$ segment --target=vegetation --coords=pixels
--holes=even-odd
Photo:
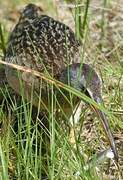
[[[123,112],[123,79],[122,81],[123,67],[122,59],[123,51],[123,43],[122,39],[123,33],[122,28],[122,5],[122,0],[115,2],[112,0],[94,0],[94,2],[87,0],[82,0],[70,1],[70,5],[68,0],[61,4],[61,1],[51,0],[34,1],[18,0],[4,1],[0,0],[0,28],[0,58],[3,59],[6,45],[9,34],[11,30],[14,26],[19,16],[20,9],[28,3],[37,3],[45,10],[47,14],[69,25],[73,30],[75,29],[76,36],[80,39],[83,45],[82,48],[81,57],[82,61],[92,65],[97,70],[101,77],[103,82],[102,92],[105,105],[105,107],[99,106],[102,110],[106,112],[108,117],[111,128],[116,140],[119,154],[119,170],[113,161],[107,161],[100,164],[102,165],[95,164],[86,171],[85,167],[89,159],[93,157],[95,159],[95,154],[100,152],[109,147],[107,140],[103,131],[102,126],[98,118],[87,106],[83,105],[83,107],[80,120],[78,124],[74,126],[74,132],[75,136],[74,143],[70,143],[69,130],[69,120],[67,117],[63,116],[64,112],[59,110],[60,112],[54,112],[53,107],[58,104],[57,100],[54,100],[54,93],[52,94],[51,103],[47,110],[47,113],[39,111],[40,107],[34,108],[31,102],[27,102],[23,97],[19,97],[9,86],[4,75],[0,83],[0,135],[0,179],[4,180],[11,179],[29,180],[33,179],[37,180],[42,179],[60,179],[64,180],[79,179],[89,180],[102,179],[122,179],[123,163],[122,138],[123,120],[122,116]],[[68,86],[63,86],[70,94],[86,100],[89,104],[94,103],[92,100],[86,98],[83,94]],[[1,64],[0,72],[4,71]],[[53,83],[48,84],[53,88]],[[70,103],[72,109],[72,97]],[[81,6],[76,6],[79,2]],[[2,82],[3,78],[5,83]]]

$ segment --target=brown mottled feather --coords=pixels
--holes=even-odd
[[[50,17],[42,14],[42,8],[41,10],[38,6],[31,4],[29,4],[29,5],[25,7],[24,11],[23,11],[18,23],[15,27],[10,36],[8,43],[5,60],[9,62],[17,63],[17,64],[29,67],[37,70],[41,72],[43,72],[46,67],[48,71],[49,72],[53,72],[54,76],[55,75],[59,73],[63,70],[65,66],[78,61],[77,59],[79,53],[80,43],[76,38],[73,31],[67,26],[61,22],[57,21]]]
[[[85,64],[81,67],[81,63],[77,64],[80,60],[79,56],[80,42],[76,39],[72,30],[67,26],[61,22],[57,21],[50,17],[42,14],[42,9],[39,7],[32,4],[29,4],[23,11],[18,23],[15,27],[11,34],[9,39],[5,57],[6,61],[10,62],[31,68],[39,71],[40,72],[48,72],[53,76],[57,76],[64,84],[68,82],[67,76],[70,79],[71,86],[81,91],[81,90],[85,89],[88,93],[88,95],[98,103],[102,103],[101,92],[101,83],[99,78],[96,72],[89,66]],[[37,78],[30,74],[23,72],[20,76],[24,83],[24,95],[30,98],[32,88],[30,87],[34,82],[34,92],[38,92],[37,98],[35,97],[36,93],[34,95],[33,104],[39,105],[39,91],[40,85],[42,88],[42,95],[41,99],[45,105],[43,108],[48,107],[48,103],[49,97],[46,88],[47,88],[46,83],[41,84],[41,80]],[[100,118],[104,127],[104,129],[109,140],[110,144],[115,156],[116,161],[118,161],[118,156],[116,147],[105,113],[100,110],[93,107]],[[9,83],[13,88],[16,91],[20,94],[20,84],[17,75],[16,71],[12,70],[10,67],[6,67],[6,72],[7,78]],[[69,103],[64,98],[63,102],[60,98],[60,104],[65,111],[68,117],[72,114],[72,110]],[[80,75],[80,79],[78,79],[78,71],[83,71]],[[76,103],[79,101],[75,97],[74,107],[76,107]],[[70,76],[68,76],[68,69],[64,67],[69,66],[69,72]],[[89,82],[88,79],[89,73],[91,77]],[[73,108],[73,102],[72,105]]]

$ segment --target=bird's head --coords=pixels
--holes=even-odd
[[[32,20],[36,18],[36,17],[40,17],[42,15],[43,9],[40,7],[34,4],[31,4],[31,3],[27,5],[24,9],[21,14],[21,19],[25,19]]]
[[[103,102],[101,95],[101,80],[97,73],[95,71],[90,65],[77,63],[78,64],[73,64],[69,66],[64,70],[63,70],[59,79],[62,82],[69,85],[78,90],[85,93],[85,94],[91,98],[98,104],[102,104]],[[103,125],[103,127],[107,136],[111,147],[115,157],[116,161],[118,161],[118,155],[116,147],[113,136],[111,132],[109,124],[106,116],[104,112],[92,105],[90,105],[92,108],[100,118]]]

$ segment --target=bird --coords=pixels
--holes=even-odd
[[[101,82],[100,78],[96,72],[91,66],[87,64],[81,63],[80,53],[82,44],[76,37],[72,29],[68,26],[44,14],[44,12],[42,8],[34,4],[28,4],[23,10],[17,24],[16,24],[9,37],[6,50],[5,58],[4,58],[6,62],[15,64],[38,71],[52,77],[57,80],[74,88],[80,92],[84,93],[89,97],[93,99],[98,105],[103,103],[101,92]],[[51,94],[52,88],[48,86],[46,82],[30,73],[24,72],[18,73],[18,71],[14,69],[7,65],[5,69],[7,79],[9,84],[17,93],[21,95],[21,89],[22,83],[20,83],[20,79],[23,83],[24,91],[24,95],[27,99],[31,99],[32,86],[38,96],[40,93],[40,89],[41,87],[41,108],[44,109],[44,103],[47,107],[48,103],[48,90]],[[116,160],[118,162],[118,155],[117,150],[113,136],[111,131],[109,125],[107,118],[104,112],[92,105],[93,108],[99,116],[102,122],[104,129],[109,141]],[[65,112],[72,114],[70,105],[64,97],[58,92],[56,87],[55,91],[61,106],[63,107]],[[33,104],[36,105],[38,104],[34,94]],[[75,106],[81,99],[75,98]],[[70,93],[65,92],[68,98]]]

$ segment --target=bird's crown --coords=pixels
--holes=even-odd
[[[25,19],[23,18],[28,19],[33,19],[40,16],[41,14],[42,16],[43,9],[40,7],[34,4],[31,4],[31,3],[27,5],[24,9],[21,14],[21,19]]]

